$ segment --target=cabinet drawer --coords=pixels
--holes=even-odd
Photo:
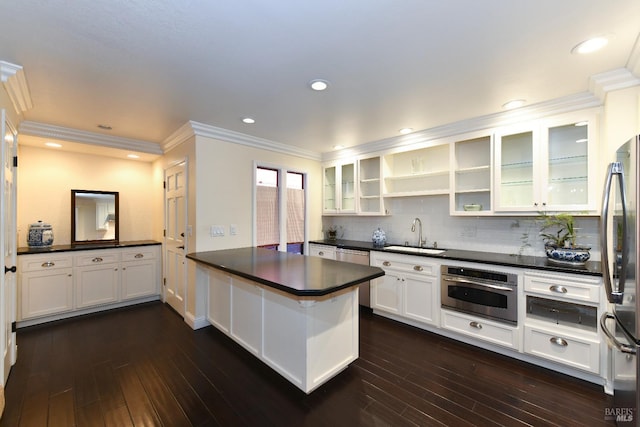
[[[601,282],[600,278],[581,278],[570,276],[548,275],[533,275],[529,273],[525,273],[524,284],[524,291],[530,293],[534,293],[555,299],[562,300],[570,300],[598,304],[600,300]]]
[[[73,263],[73,257],[68,253],[63,254],[39,255],[24,255],[19,257],[19,268],[21,272],[36,271],[45,271],[63,268],[71,268]]]
[[[122,252],[122,261],[140,261],[150,259],[155,259],[157,256],[157,252],[154,248],[141,247],[137,248],[128,249]]]
[[[524,352],[570,366],[579,369],[598,374],[600,370],[600,341],[597,334],[587,335],[581,335],[573,333],[564,328],[551,326],[547,327],[536,324],[532,325],[525,325],[524,332]]]
[[[442,312],[442,327],[456,332],[462,334],[495,344],[519,350],[519,332],[517,327],[512,327],[508,325],[490,321],[485,319],[443,309]]]
[[[385,270],[390,269],[403,272],[410,272],[416,274],[434,276],[438,276],[439,264],[434,262],[430,262],[427,258],[409,255],[385,254],[376,253],[375,255],[372,255],[372,260],[371,265],[379,267]]]
[[[94,251],[96,252],[91,252],[80,254],[76,256],[76,265],[80,266],[99,265],[119,262],[120,254],[116,251],[110,251],[106,252],[98,251]]]

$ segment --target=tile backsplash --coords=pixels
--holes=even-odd
[[[343,238],[350,240],[371,241],[372,232],[379,227],[385,231],[388,243],[417,245],[419,233],[410,231],[414,218],[419,217],[423,225],[423,236],[427,241],[427,246],[433,246],[436,241],[438,247],[513,254],[544,256],[544,248],[535,216],[526,217],[482,216],[449,216],[449,196],[439,196],[396,198],[390,198],[385,201],[390,215],[373,217],[361,216],[323,216],[323,229],[333,225],[342,227]],[[591,247],[591,259],[598,260],[600,255],[599,240],[599,222],[597,217],[577,217],[576,222],[578,230],[578,244]]]

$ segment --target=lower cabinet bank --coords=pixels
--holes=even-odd
[[[22,254],[18,256],[17,317],[17,327],[22,327],[98,311],[159,299],[161,292],[161,244],[150,244],[148,245],[104,248],[87,250],[53,251],[46,253]]]
[[[371,250],[371,265],[385,269],[386,275],[371,281],[371,307],[374,313],[407,324],[598,384],[602,384],[607,392],[611,392],[608,348],[601,335],[598,319],[607,307],[601,277],[595,275],[562,273],[416,256]],[[441,269],[444,264],[454,264],[462,269],[482,269],[496,275],[508,274],[517,276],[517,298],[512,299],[517,311],[517,321],[505,321],[442,305],[443,297],[449,297],[446,286],[441,278]],[[461,298],[472,298],[473,291],[465,292]],[[464,288],[464,279],[460,285]]]

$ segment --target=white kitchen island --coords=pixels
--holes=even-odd
[[[206,269],[209,279],[209,290],[207,316],[209,322],[306,393],[311,392],[346,368],[359,355],[358,284],[384,275],[383,270],[378,268],[257,248],[242,248],[190,254],[186,257],[197,262],[199,268]]]

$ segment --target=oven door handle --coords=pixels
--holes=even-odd
[[[484,287],[496,290],[507,291],[514,291],[515,288],[496,285],[480,283],[461,278],[453,277],[443,277],[442,280],[444,281],[458,283],[467,284],[482,287]]]

